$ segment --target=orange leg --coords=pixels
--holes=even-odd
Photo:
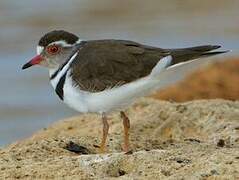
[[[100,152],[103,153],[105,152],[106,141],[107,139],[109,128],[109,126],[106,115],[105,114],[104,112],[102,115],[103,129],[103,134],[101,143],[100,148]]]
[[[130,121],[126,114],[122,111],[120,113],[122,120],[123,118],[124,133],[124,141],[123,150],[126,152],[130,151],[129,150],[129,133],[130,125]]]

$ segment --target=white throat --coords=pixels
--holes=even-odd
[[[77,55],[78,53],[78,51],[77,51],[64,66],[61,70],[54,68],[49,69],[49,74],[51,78],[53,75],[54,74],[57,72],[57,75],[52,79],[50,81],[54,89],[55,89],[61,77],[66,73],[70,66],[70,65]]]

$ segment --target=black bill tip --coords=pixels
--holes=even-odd
[[[28,68],[32,66],[33,65],[29,62],[25,64],[22,66],[22,68],[23,70]]]

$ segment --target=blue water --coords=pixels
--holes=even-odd
[[[4,66],[0,66],[0,70],[1,74],[0,78],[1,86],[0,113],[0,124],[1,122],[0,131],[1,134],[0,139],[0,144],[5,144],[27,136],[31,134],[35,131],[39,129],[47,126],[56,120],[77,114],[75,112],[64,106],[60,100],[56,97],[52,88],[48,82],[48,74],[46,70],[39,68],[33,68],[29,71],[22,71],[21,68],[22,65],[27,56],[11,56],[3,60],[5,61]]]
[[[43,68],[31,68],[22,72],[21,66],[33,56],[35,55],[35,46],[41,35],[50,30],[55,29],[65,29],[79,34],[82,39],[101,39],[106,38],[129,39],[152,45],[168,48],[182,47],[206,44],[219,44],[223,45],[223,49],[228,49],[233,50],[233,54],[239,54],[238,48],[239,38],[238,34],[239,30],[239,13],[238,9],[239,5],[238,1],[231,0],[227,1],[214,1],[218,3],[208,3],[209,1],[192,2],[166,1],[152,1],[152,4],[140,0],[136,1],[114,2],[109,0],[95,1],[78,0],[64,1],[59,1],[55,0],[49,1],[35,1],[25,0],[21,1],[13,0],[1,0],[0,5],[0,70],[1,74],[0,79],[0,90],[1,94],[0,101],[0,146],[4,145],[31,135],[35,131],[45,127],[57,120],[79,114],[63,104],[58,98],[49,83],[47,70]]]

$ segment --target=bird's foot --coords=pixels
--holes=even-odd
[[[130,151],[129,146],[129,145],[124,144],[120,146],[122,147],[122,148],[125,153],[128,153]]]
[[[106,150],[105,145],[104,147],[100,147],[99,149],[99,153],[102,154],[106,153]]]
[[[100,154],[103,154],[108,152],[105,146],[106,145],[99,144],[101,145],[98,145],[94,144],[93,146],[99,150],[96,151]]]

